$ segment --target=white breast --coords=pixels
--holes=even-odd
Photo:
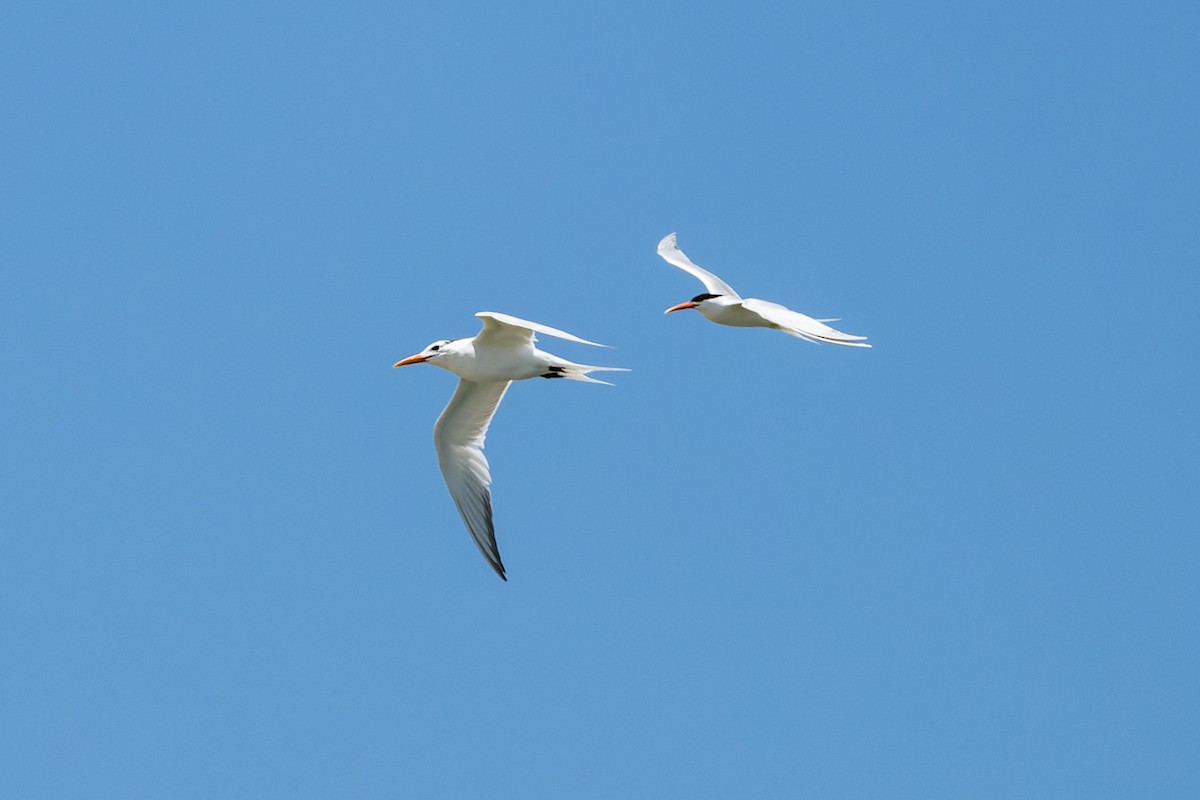
[[[723,325],[739,327],[770,327],[768,323],[758,314],[745,309],[740,301],[722,302],[712,300],[701,302],[696,309],[709,320]]]
[[[481,382],[522,380],[538,376],[546,372],[550,362],[546,355],[532,347],[488,346],[470,343],[460,347],[433,362],[437,366],[441,366],[465,380]]]

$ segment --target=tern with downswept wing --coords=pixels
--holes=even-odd
[[[495,536],[490,487],[490,469],[483,451],[488,426],[511,382],[537,377],[556,378],[612,385],[588,376],[591,371],[629,371],[622,368],[575,364],[534,347],[537,333],[583,344],[605,347],[557,329],[496,312],[481,312],[475,315],[483,321],[483,330],[473,338],[435,341],[420,352],[394,363],[395,367],[425,362],[447,369],[461,378],[458,387],[434,426],[435,448],[446,485],[469,532],[485,559],[502,579],[507,580]]]

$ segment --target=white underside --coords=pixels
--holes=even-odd
[[[706,318],[719,324],[737,327],[763,327],[777,329],[794,336],[816,342],[824,342],[848,346],[870,348],[864,337],[842,332],[816,319],[778,304],[753,298],[733,302],[723,297],[699,303],[696,307]]]

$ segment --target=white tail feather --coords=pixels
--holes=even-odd
[[[828,337],[813,333],[788,328],[780,326],[778,329],[790,335],[815,343],[829,343],[847,346],[871,348],[872,345],[862,341],[857,341],[850,339],[843,339]],[[866,337],[853,337],[853,339],[861,339]]]
[[[628,368],[583,365],[560,359],[553,365],[562,369],[561,377],[576,381],[608,385],[614,385],[609,382],[590,377],[588,373],[595,371],[614,372],[629,372]]]

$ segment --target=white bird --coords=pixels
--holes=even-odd
[[[453,396],[434,426],[434,442],[444,480],[467,528],[482,554],[501,578],[507,580],[495,538],[490,488],[491,479],[489,466],[483,451],[488,426],[511,381],[537,377],[558,378],[612,385],[587,376],[592,371],[629,371],[623,368],[590,366],[574,363],[537,349],[534,345],[536,332],[587,345],[606,347],[553,328],[500,313],[481,312],[474,315],[483,320],[483,331],[471,338],[435,341],[420,352],[396,362],[394,367],[426,362],[453,372],[461,379]]]
[[[751,298],[742,299],[731,287],[716,276],[692,262],[679,248],[676,242],[676,233],[671,233],[660,241],[656,252],[667,262],[691,274],[703,283],[708,292],[667,309],[664,313],[694,308],[709,320],[720,324],[739,327],[765,327],[777,329],[796,337],[815,342],[825,342],[856,347],[872,347],[865,343],[866,337],[843,333],[825,324],[837,319],[815,319],[772,302]]]

